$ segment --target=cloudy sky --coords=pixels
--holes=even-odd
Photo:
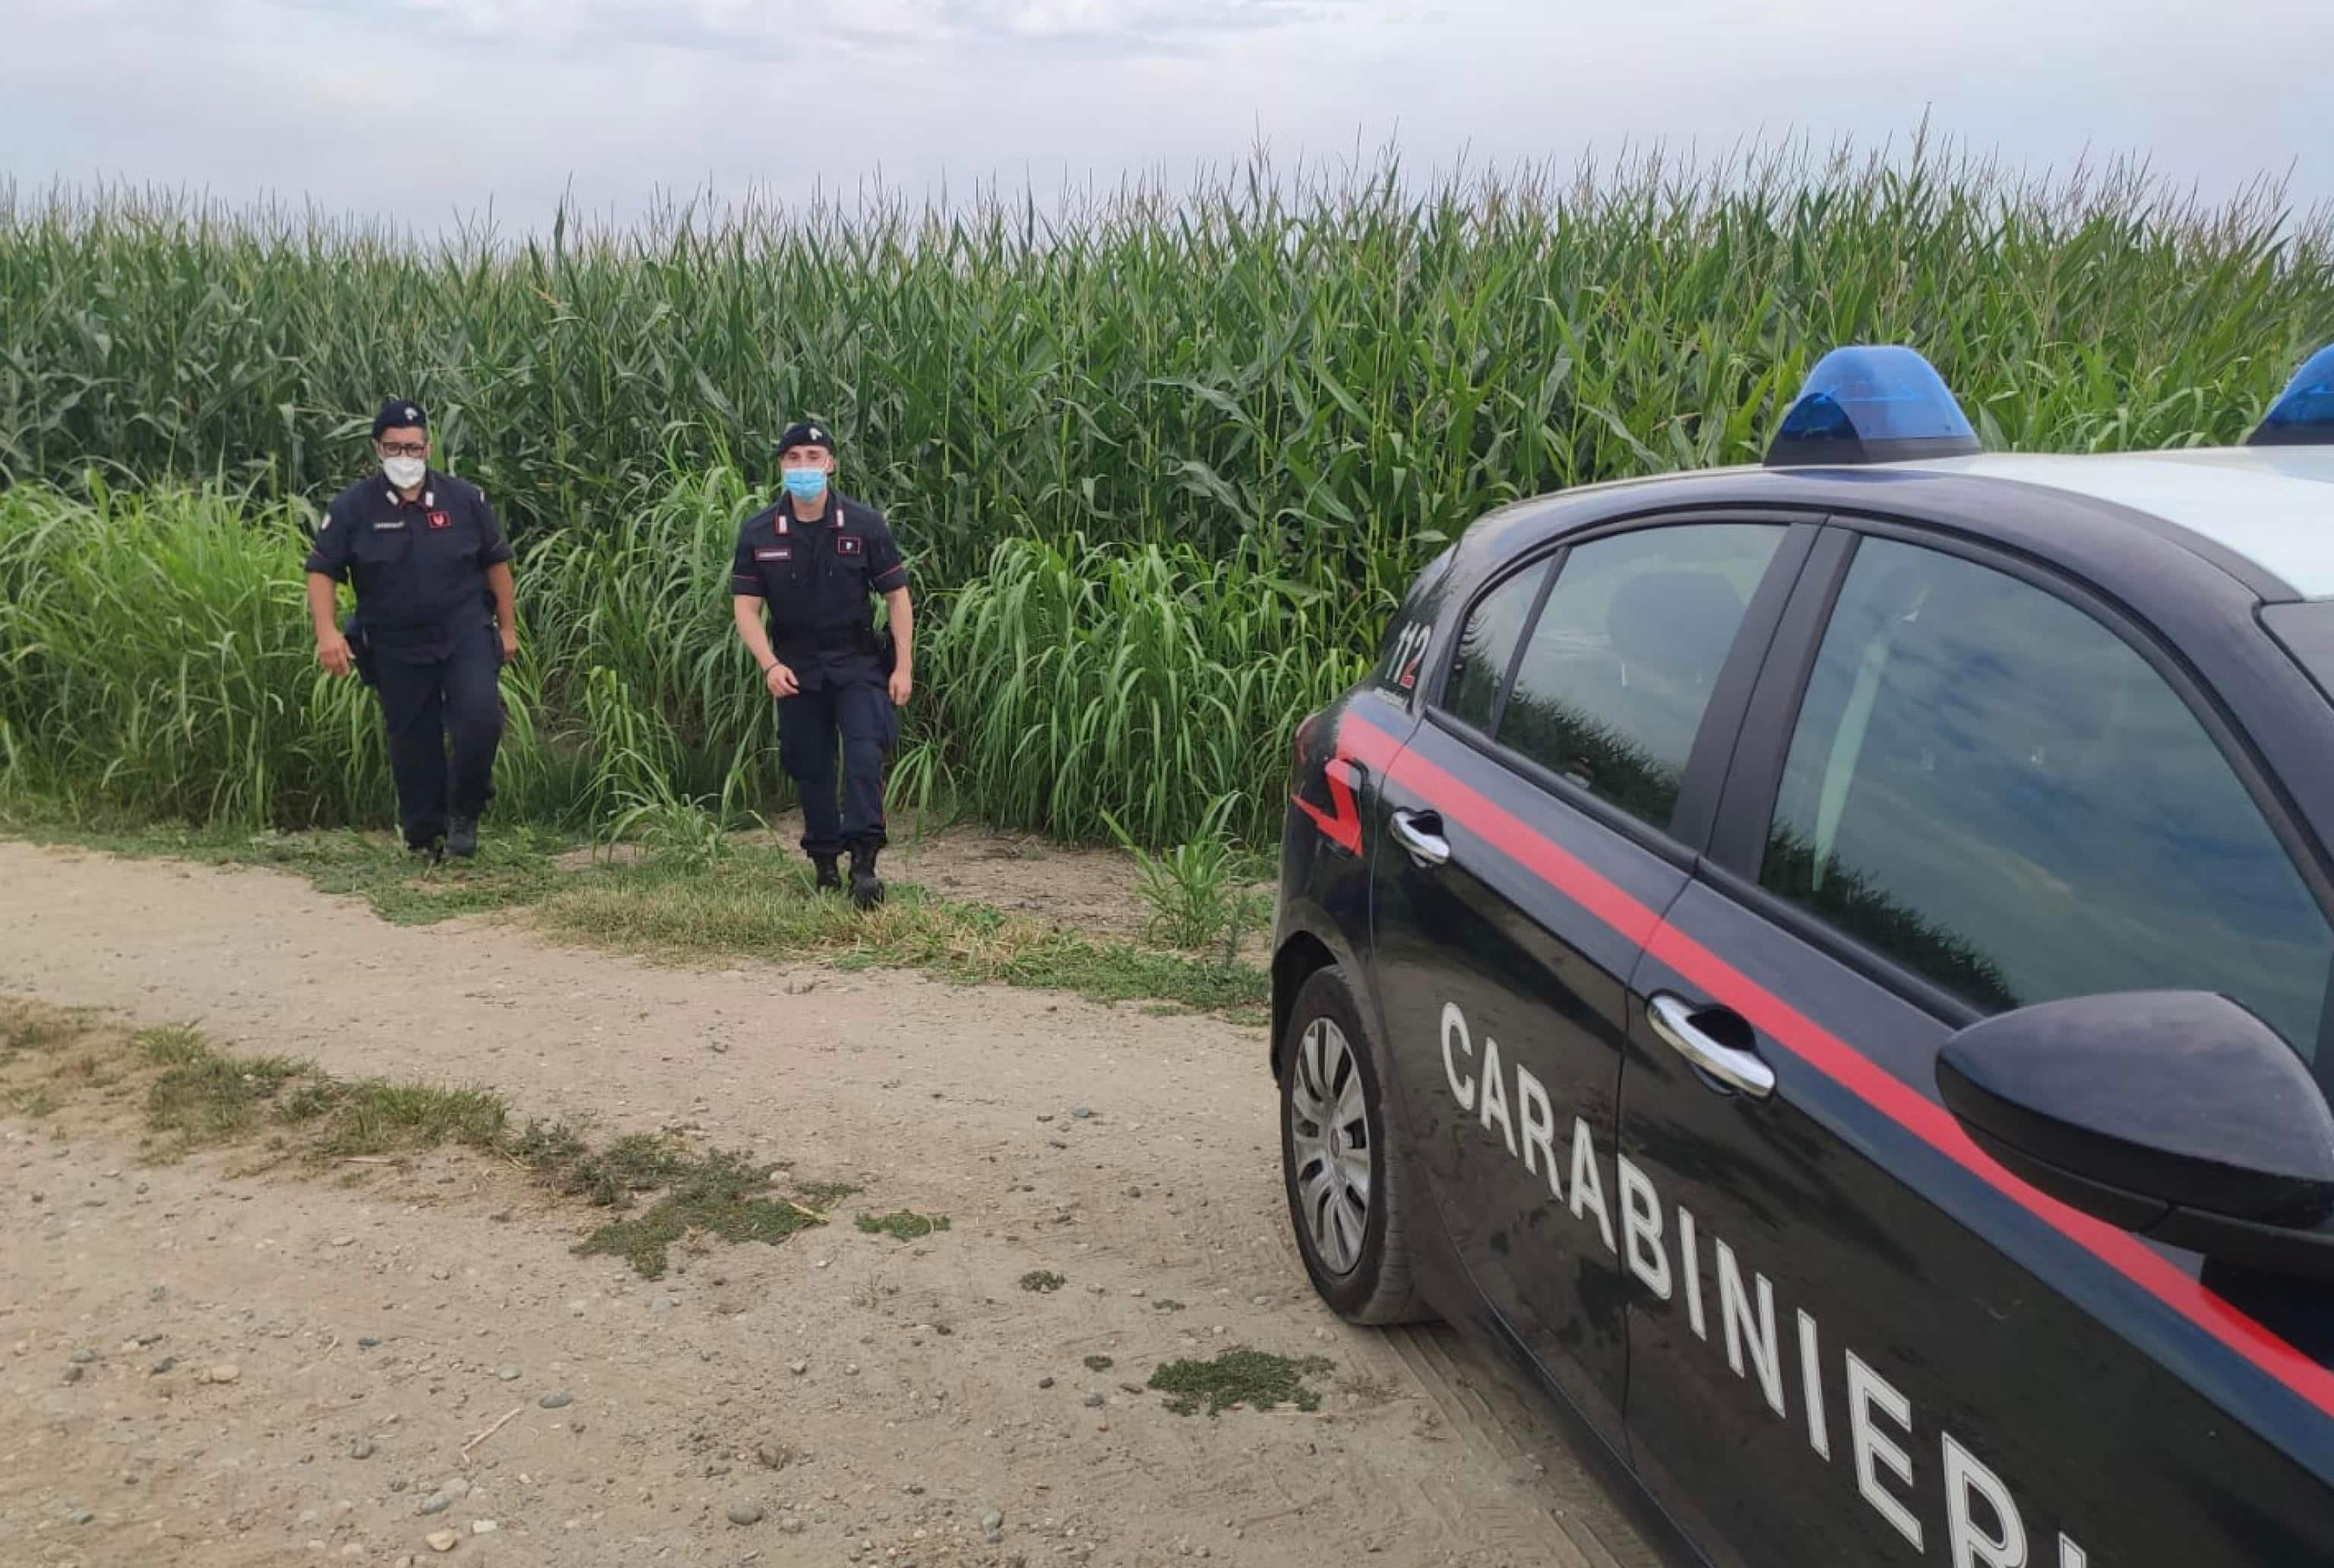
[[[1017,190],[1149,172],[1176,183],[1266,142],[1284,164],[1398,144],[1415,168],[1577,159],[1654,143],[1707,157],[1754,138],[1904,139],[1925,112],[1934,129],[2038,170],[2103,155],[2143,153],[2161,174],[2217,196],[2263,172],[2284,174],[2301,205],[2334,200],[2334,138],[2327,132],[2334,8],[2327,0],[0,0],[0,171],[24,187],[101,178],[193,188],[237,200],[262,192],[431,227],[492,204],[507,227],[540,221],[565,188],[598,212],[633,211],[661,190],[797,197],[878,177],[907,192],[999,178]]]

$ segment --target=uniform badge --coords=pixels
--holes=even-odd
[[[839,554],[845,555],[857,555],[863,553],[863,541],[858,536],[847,534],[837,534],[835,541],[836,548]]]
[[[428,525],[432,531],[450,528],[451,523],[449,513],[442,510],[432,510],[428,513]]]

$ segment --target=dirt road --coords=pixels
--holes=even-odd
[[[1636,1555],[1562,1450],[1445,1333],[1354,1332],[1316,1304],[1285,1236],[1272,1101],[1258,1031],[1053,996],[772,962],[712,969],[664,968],[547,944],[508,920],[399,928],[285,876],[80,855],[0,843],[0,991],[198,1027],[228,1050],[310,1056],[333,1073],[487,1084],[518,1110],[613,1133],[679,1125],[862,1190],[844,1209],[946,1214],[953,1228],[909,1244],[835,1224],[773,1246],[694,1249],[661,1281],[570,1250],[590,1218],[477,1155],[352,1169],[341,1179],[235,1173],[232,1156],[146,1168],[125,1144],[59,1137],[36,1120],[0,1123],[0,1563],[227,1565],[441,1560],[426,1537],[451,1530],[457,1564],[1146,1564],[1205,1557],[1237,1564],[1606,1564]],[[1175,1417],[1142,1387],[1157,1363],[1238,1345],[1332,1359],[1321,1410]],[[1067,1278],[1052,1294],[1017,1283],[1041,1268]]]

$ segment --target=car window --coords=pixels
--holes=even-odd
[[[1780,525],[1728,524],[1653,528],[1592,542],[1570,550],[1527,643],[1494,736],[1500,742],[1656,827],[1668,827],[1695,734],[1752,595],[1784,532]]]
[[[1519,572],[1497,586],[1474,607],[1461,632],[1441,705],[1445,710],[1487,734],[1492,730],[1497,697],[1548,566],[1544,561]]]
[[[1792,739],[1760,876],[1765,886],[1983,1009],[2002,1010],[2056,998],[2139,989],[2202,989],[2247,1004],[2308,1058],[2314,1053],[2334,938],[2301,877],[2219,748],[2176,692],[2119,636],[2077,607],[2012,576],[1914,545],[1871,538],[1861,544],[1823,641]]]

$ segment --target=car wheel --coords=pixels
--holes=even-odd
[[[1300,1253],[1316,1290],[1340,1316],[1357,1324],[1392,1324],[1432,1318],[1416,1296],[1405,1229],[1407,1190],[1396,1151],[1388,1136],[1379,1053],[1342,972],[1330,967],[1313,974],[1297,994],[1284,1038],[1280,1089],[1284,1181]]]

